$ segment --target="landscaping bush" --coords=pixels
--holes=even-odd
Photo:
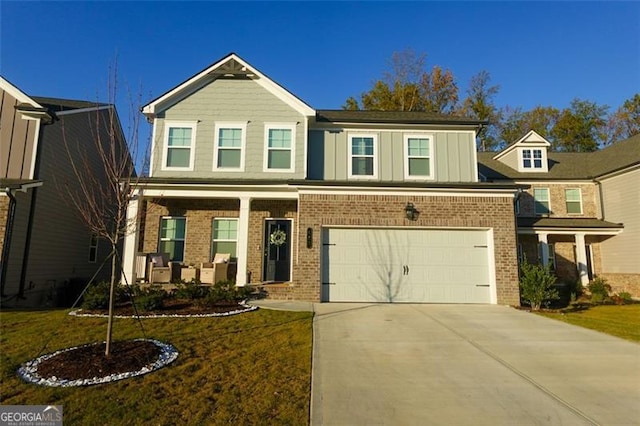
[[[207,295],[209,291],[208,287],[202,286],[199,280],[194,279],[188,282],[184,282],[176,283],[176,288],[173,293],[174,297],[180,299],[186,299],[191,300],[202,299]]]
[[[598,277],[591,281],[588,285],[588,289],[591,294],[591,302],[598,304],[602,303],[608,300],[610,295],[611,287],[606,281],[605,279]]]
[[[81,307],[85,309],[108,309],[110,292],[110,283],[106,281],[102,281],[97,283],[90,285],[83,297],[83,301]],[[119,302],[123,300],[124,296],[124,291],[121,286],[117,285],[114,294],[115,302]]]
[[[526,302],[530,304],[533,310],[539,310],[544,301],[551,301],[559,299],[558,291],[555,287],[556,278],[551,272],[549,268],[544,266],[526,263],[521,264],[520,273],[520,284],[521,298]]]
[[[620,292],[619,294],[618,292],[618,297],[625,303],[629,303],[633,302],[633,300],[632,295],[628,292]]]
[[[203,306],[211,306],[224,303],[235,303],[239,298],[239,292],[234,281],[227,280],[225,281],[220,281],[214,284],[209,290],[205,297],[197,301]]]
[[[168,296],[166,292],[163,289],[153,286],[140,291],[140,293],[135,300],[135,304],[143,311],[148,311],[159,310],[164,307],[164,301]]]

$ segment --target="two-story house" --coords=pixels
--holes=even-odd
[[[580,281],[584,286],[595,276],[605,277],[616,292],[625,291],[640,296],[640,195],[640,135],[616,143],[599,151],[588,153],[550,152],[548,142],[533,130],[498,153],[479,153],[479,171],[484,181],[514,183],[526,188],[518,198],[516,205],[518,236],[518,253],[520,261],[538,262],[550,266],[561,280],[568,282]]]
[[[210,261],[216,253],[230,253],[236,264],[236,284],[262,283],[271,297],[318,301],[483,303],[519,304],[514,200],[518,190],[515,184],[480,182],[475,144],[477,132],[485,123],[475,120],[412,112],[384,112],[315,110],[244,60],[231,53],[144,106],[143,113],[153,125],[150,176],[141,180],[138,196],[129,204],[129,218],[137,223],[137,231],[125,238],[124,275],[128,282],[136,280],[136,252],[168,252],[172,261],[195,265]]]
[[[109,251],[106,245],[88,231],[71,204],[65,201],[68,196],[67,185],[73,185],[76,180],[70,159],[80,151],[87,153],[88,158],[96,158],[94,139],[110,140],[110,129],[96,124],[109,122],[114,106],[92,102],[28,96],[4,78],[0,77],[0,283],[3,306],[38,306],[51,305],[61,301],[71,282],[86,282],[98,269]],[[108,276],[110,271],[106,268],[100,277]],[[96,168],[96,177],[101,172]]]

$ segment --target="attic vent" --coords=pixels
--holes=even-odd
[[[211,72],[212,75],[219,76],[231,77],[238,76],[248,76],[246,77],[254,76],[254,73],[250,71],[247,67],[241,64],[234,59],[230,59],[230,60],[220,66]]]

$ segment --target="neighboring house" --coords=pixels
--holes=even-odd
[[[66,187],[76,181],[65,145],[65,139],[74,155],[83,150],[94,157],[92,139],[98,130],[105,138],[107,130],[103,128],[96,129],[96,115],[102,115],[105,121],[112,106],[90,102],[28,96],[0,76],[0,209],[1,285],[3,306],[39,306],[57,303],[72,281],[87,280],[95,273],[108,253],[108,247],[88,232],[72,206],[66,202],[67,194]],[[108,266],[103,272],[109,275]]]
[[[124,273],[129,283],[145,271],[136,267],[138,253],[166,252],[174,262],[196,265],[210,261],[215,253],[231,253],[237,285],[262,282],[270,297],[318,301],[478,303],[519,304],[514,203],[518,188],[512,183],[479,182],[476,143],[477,132],[485,123],[476,120],[413,112],[330,111],[313,109],[235,54],[231,53],[144,106],[143,113],[153,125],[150,176],[141,181],[138,196],[129,204],[129,217],[138,221],[138,231],[125,238]]]
[[[567,282],[581,281],[584,286],[595,276],[606,278],[616,292],[627,291],[636,296],[640,295],[640,135],[616,143],[599,151],[588,153],[550,152],[548,141],[532,131],[498,153],[479,153],[479,173],[487,182],[512,183],[529,187],[519,196],[516,207],[518,230],[518,252],[520,261],[540,262],[551,267],[559,278]]]

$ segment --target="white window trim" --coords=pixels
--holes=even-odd
[[[218,122],[215,124],[214,137],[214,147],[213,170],[214,171],[244,172],[245,166],[246,140],[247,126],[249,122],[245,121],[243,122]],[[219,143],[219,133],[220,129],[241,129],[240,166],[236,168],[224,167],[218,167]]]
[[[565,188],[565,209],[567,209],[567,215],[577,216],[579,215],[583,215],[583,204],[582,193],[581,188]],[[578,213],[569,213],[567,207],[567,203],[569,202],[567,199],[567,190],[577,190],[579,195],[579,201],[578,199],[580,210]]]
[[[551,204],[551,198],[550,189],[548,188],[539,187],[539,188],[533,188],[534,208],[534,214],[537,216],[546,216],[550,215],[552,211]],[[535,189],[540,190],[546,190],[547,196],[547,200],[542,200],[547,202],[548,204],[548,211],[546,212],[540,212],[536,211],[537,201],[535,195]]]
[[[378,179],[378,135],[375,133],[353,133],[349,133],[347,138],[348,160],[348,179]],[[365,137],[373,139],[373,175],[353,175],[352,161],[353,157],[352,150],[352,139],[359,137]],[[355,156],[358,157],[363,157],[361,156]]]
[[[405,179],[410,180],[432,180],[435,178],[434,171],[434,160],[433,162],[434,153],[433,149],[434,145],[434,138],[432,134],[427,134],[414,133],[410,134],[405,134],[403,138],[404,168],[404,175]],[[426,176],[413,176],[409,174],[409,156],[408,141],[413,138],[428,139],[429,143],[429,169],[430,173]],[[415,157],[418,158],[425,158],[423,157]]]
[[[518,156],[518,170],[521,172],[548,172],[547,159],[547,151],[545,147],[536,147],[522,147],[517,150]],[[531,167],[524,167],[524,151],[531,151]],[[535,167],[534,156],[534,151],[537,150],[541,152],[541,167]]]
[[[215,256],[214,249],[214,244],[217,242],[236,242],[236,252],[235,257],[238,257],[238,232],[239,218],[229,217],[214,217],[211,222],[211,260]],[[221,220],[236,221],[236,239],[214,239],[214,224],[216,220]]]
[[[186,249],[187,229],[187,220],[186,216],[161,216],[160,221],[158,232],[158,250],[159,250],[161,242],[166,241],[182,241],[183,243],[182,262],[184,262]],[[184,219],[185,227],[184,237],[182,239],[178,239],[162,238],[161,233],[162,221],[166,219]]]
[[[263,171],[271,173],[295,173],[295,166],[296,128],[296,123],[265,123],[264,132],[264,150]],[[290,149],[291,155],[290,167],[286,169],[268,168],[268,154],[270,149],[285,151],[285,149],[271,148],[269,146],[269,131],[272,130],[281,130],[279,129],[290,130],[291,132],[291,145]]]
[[[176,171],[193,171],[194,167],[194,159],[197,123],[194,121],[165,121],[164,125],[163,146],[163,153],[161,170]],[[169,131],[170,128],[192,128],[190,148],[189,167],[173,167],[167,166],[168,155],[169,145],[168,147]],[[182,149],[179,147],[175,147],[172,149]]]

